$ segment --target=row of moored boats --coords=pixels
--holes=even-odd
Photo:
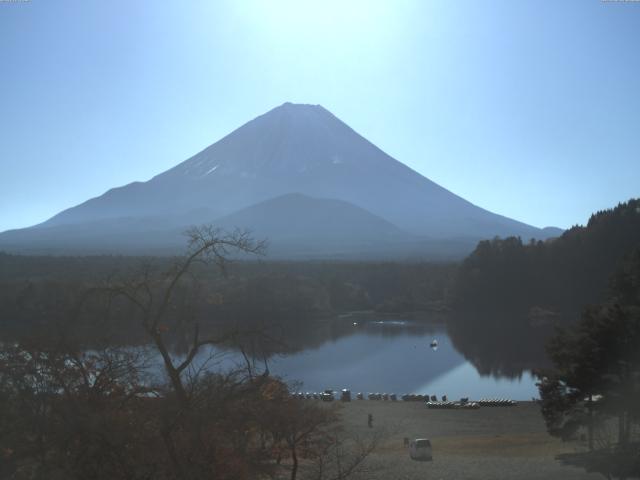
[[[513,400],[504,398],[494,399],[496,398],[492,398],[488,399],[484,398],[477,402],[482,406],[492,407],[507,406],[516,406],[517,402]]]
[[[440,402],[437,396],[433,395],[413,394],[405,394],[399,397],[394,393],[370,393],[366,394],[359,392],[354,396],[358,400],[362,400],[366,399],[374,401],[390,401],[395,402],[399,400],[407,402],[424,402],[428,408],[439,409],[477,409],[483,406],[491,407],[506,406],[513,406],[518,405],[516,401],[504,398],[486,398],[476,401],[470,401],[469,398],[462,398],[458,401],[449,401],[446,395],[442,395]],[[337,392],[328,389],[323,392],[300,392],[292,393],[292,397],[300,399],[312,399],[326,401],[333,401],[337,399],[348,402],[352,400],[351,391],[347,389]]]
[[[473,410],[481,408],[478,402],[449,401],[443,402],[439,402],[427,401],[426,406],[431,409],[469,409]]]

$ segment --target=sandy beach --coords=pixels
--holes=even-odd
[[[339,405],[346,430],[349,434],[363,436],[378,432],[382,439],[374,454],[367,461],[367,472],[358,478],[405,480],[422,479],[454,480],[473,479],[506,479],[599,479],[599,475],[586,473],[580,469],[564,465],[555,458],[557,454],[583,450],[585,446],[578,442],[562,442],[547,434],[538,404],[525,401],[514,407],[486,407],[476,410],[444,410],[428,409],[422,402],[356,401]],[[430,438],[433,448],[433,460],[425,462],[411,460],[403,438]],[[367,417],[369,413],[373,415],[373,429],[367,427]]]

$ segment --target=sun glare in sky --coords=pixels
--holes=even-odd
[[[309,64],[319,64],[330,62],[332,66],[354,63],[360,68],[366,68],[372,59],[377,65],[389,60],[396,50],[412,8],[407,2],[346,1],[330,0],[321,2],[286,0],[277,2],[258,0],[253,2],[235,4],[235,8],[240,11],[244,19],[246,32],[257,37],[261,41],[268,42],[265,46],[291,65],[304,67]]]
[[[253,22],[268,31],[275,37],[287,41],[294,37],[306,43],[318,43],[351,37],[355,40],[365,41],[372,35],[387,35],[393,30],[394,18],[403,13],[401,9],[388,2],[326,0],[322,2],[306,0],[285,0],[277,2],[262,0],[236,4],[237,8],[241,8],[249,14]]]
[[[322,105],[383,151],[447,189],[485,209],[538,226],[583,224],[591,213],[638,195],[639,97],[637,90],[640,7],[635,2],[557,2],[377,0],[284,0],[159,2],[150,0],[122,3],[61,0],[54,2],[0,2],[0,37],[3,73],[0,77],[2,100],[0,155],[3,166],[0,182],[0,230],[29,226],[113,188],[135,181],[145,181],[183,161],[255,117],[287,101]]]

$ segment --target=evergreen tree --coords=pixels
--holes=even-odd
[[[548,344],[548,352],[555,369],[540,373],[541,380],[539,386],[543,414],[549,433],[564,438],[572,435],[581,427],[587,427],[590,455],[584,465],[589,469],[622,478],[640,474],[640,457],[637,440],[632,437],[633,425],[640,422],[640,285],[638,281],[640,270],[640,249],[636,249],[613,278],[610,301],[604,304],[592,306],[585,310],[581,320],[574,328],[561,330]],[[617,419],[617,436],[613,448],[594,452],[594,427],[612,419]]]

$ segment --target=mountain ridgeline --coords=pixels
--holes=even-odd
[[[461,258],[472,250],[478,240],[500,236],[544,239],[560,234],[558,229],[539,229],[485,210],[452,193],[384,153],[321,106],[286,103],[249,122],[189,159],[145,182],[136,182],[110,190],[100,196],[63,211],[38,226],[0,233],[0,250],[25,253],[174,253],[184,248],[183,232],[189,225],[211,223],[226,228],[250,229],[258,237],[268,237],[271,245],[269,255],[276,258],[390,258],[419,257],[435,259]]]

